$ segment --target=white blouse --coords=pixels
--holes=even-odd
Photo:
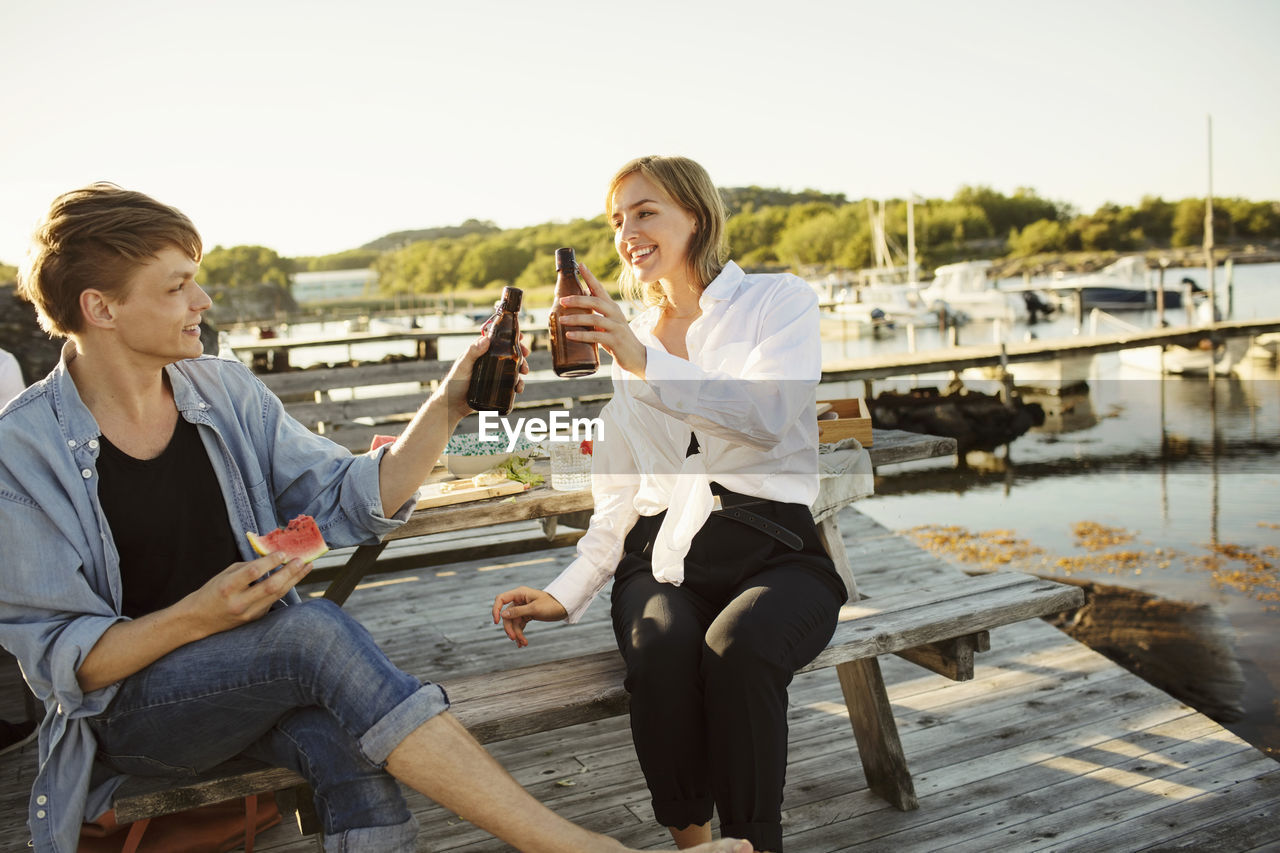
[[[567,609],[569,622],[576,622],[612,577],[623,554],[623,541],[639,516],[652,516],[668,510],[653,549],[653,573],[658,580],[678,585],[684,580],[684,559],[692,539],[713,511],[712,480],[732,491],[773,500],[811,505],[818,493],[816,390],[822,373],[817,295],[801,278],[788,274],[746,274],[731,261],[700,296],[701,314],[686,332],[688,360],[670,354],[653,333],[661,311],[653,306],[630,323],[648,353],[644,380],[613,365],[614,395],[601,414],[603,428],[593,448],[592,486],[594,510],[588,529],[577,545],[577,558],[545,589]],[[686,458],[691,432],[697,435],[700,452]]]

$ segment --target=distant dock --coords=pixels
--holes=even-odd
[[[1066,338],[1002,344],[963,345],[910,353],[893,353],[824,363],[823,382],[874,380],[1028,362],[1045,361],[1074,356],[1092,355],[1134,348],[1164,345],[1195,347],[1205,339],[1217,344],[1234,337],[1249,337],[1280,331],[1280,318],[1262,320],[1232,321],[1203,326],[1175,327],[1107,336],[1079,335]]]

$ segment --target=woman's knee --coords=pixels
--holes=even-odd
[[[680,618],[668,608],[650,605],[636,618],[617,626],[619,643],[627,669],[627,688],[633,692],[642,691],[648,688],[669,689],[680,683],[696,680],[703,646],[703,629],[693,618]]]

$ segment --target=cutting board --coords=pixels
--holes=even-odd
[[[425,484],[418,493],[417,509],[442,506],[516,494],[527,489],[527,485],[516,481],[510,480],[488,486],[463,488],[445,492],[441,489],[447,482],[457,482],[457,480]]]

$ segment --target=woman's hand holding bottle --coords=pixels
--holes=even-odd
[[[579,273],[591,292],[591,296],[572,296],[563,298],[562,303],[568,307],[585,308],[594,313],[565,315],[561,321],[565,326],[573,326],[566,333],[570,339],[597,343],[608,351],[621,368],[642,379],[647,362],[647,349],[632,330],[621,307],[609,297],[607,291],[584,265],[579,264]]]

